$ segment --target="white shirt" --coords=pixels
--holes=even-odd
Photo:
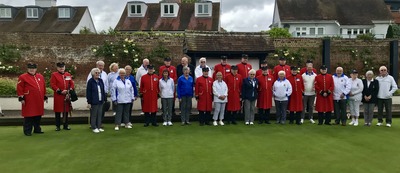
[[[350,80],[346,75],[342,74],[342,76],[338,76],[335,74],[333,75],[332,76],[334,81],[334,85],[333,98],[335,100],[347,100],[346,95],[350,94],[349,93],[351,88],[351,84]],[[342,99],[340,98],[341,94],[343,94],[346,96],[342,98]]]
[[[281,80],[278,78],[274,83],[273,88],[273,92],[275,99],[275,100],[280,101],[287,101],[289,96],[291,95],[292,91],[292,87],[289,81],[285,78],[282,80]]]
[[[119,103],[132,103],[132,99],[133,101],[135,99],[134,94],[132,83],[127,79],[126,78],[124,83],[121,79],[115,79],[110,90],[111,92],[111,98],[113,102],[116,101]]]
[[[203,76],[202,68],[200,66],[200,65],[196,67],[195,70],[195,78],[197,79],[199,77]],[[211,77],[212,79],[212,74],[213,74],[211,69],[208,65],[204,65],[208,68],[209,68],[208,77]]]
[[[362,99],[362,92],[364,87],[362,81],[363,80],[356,78],[358,79],[352,80],[354,79],[350,79],[351,83],[351,89],[350,93],[351,92],[353,96],[350,96],[349,98],[350,100],[361,101]]]
[[[219,103],[225,103],[227,102],[228,90],[227,84],[223,81],[220,82],[217,80],[213,82],[213,86],[214,102]],[[224,100],[222,100],[218,98],[220,96],[226,96]]]
[[[109,88],[108,88],[110,91],[110,87],[114,84],[113,83],[119,75],[118,72],[110,72],[107,77],[107,80],[109,81],[103,83],[108,83]]]
[[[398,87],[393,77],[389,74],[383,77],[381,76],[376,77],[376,81],[377,79],[379,83],[379,89],[378,93],[377,98],[382,99],[387,99],[391,98],[393,94],[398,88]]]
[[[141,78],[142,76],[148,73],[148,69],[146,67],[145,69],[143,65],[141,65],[138,69],[137,73],[136,74],[136,81],[138,81],[138,85],[140,89],[140,84]]]
[[[109,86],[107,73],[105,71],[101,71],[100,77],[103,81],[104,85],[104,89],[107,94],[108,92],[108,86]],[[87,79],[87,83],[92,77],[91,73],[89,73]]]
[[[174,98],[174,89],[175,91],[174,80],[172,78],[168,78],[166,82],[162,77],[159,81],[160,97],[163,98]]]
[[[303,74],[302,73],[302,77],[304,85],[304,95],[308,96],[312,96],[315,95],[315,78],[317,75],[313,72],[309,73],[307,72]]]

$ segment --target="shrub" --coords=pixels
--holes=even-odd
[[[0,96],[14,96],[18,95],[16,93],[16,87],[17,81],[15,80],[10,79],[6,78],[1,78],[0,81]]]

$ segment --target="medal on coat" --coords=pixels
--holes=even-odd
[[[159,79],[155,78],[152,80],[156,81]]]
[[[65,76],[65,80],[71,80],[71,76]]]

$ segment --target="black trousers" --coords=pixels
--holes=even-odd
[[[291,111],[289,115],[289,119],[290,123],[294,123],[292,122],[296,121],[296,124],[300,124],[300,122],[302,111],[298,112],[295,112]]]
[[[41,132],[40,122],[41,120],[41,116],[36,116],[32,117],[24,117],[24,119],[23,130],[24,134],[30,134],[32,133],[32,129],[34,129],[34,132]]]
[[[236,118],[239,112],[240,111],[227,111],[226,116],[228,118],[226,118],[228,121],[228,123],[236,123]]]
[[[260,123],[265,122],[265,123],[269,122],[270,113],[270,109],[258,109],[258,112],[260,117],[259,121]]]
[[[61,112],[55,112],[56,127],[60,128],[61,122]],[[65,117],[63,117],[64,121],[63,123],[63,127],[66,128],[68,127],[68,112],[66,112],[65,115]]]
[[[331,112],[324,112],[326,113],[322,112],[318,112],[318,118],[319,124],[324,124],[322,123],[327,124],[330,124],[331,120]],[[325,119],[325,123],[324,122]]]
[[[148,125],[151,123],[153,125],[157,125],[156,114],[156,112],[151,112],[153,113],[147,112],[144,113],[145,117],[145,124]]]
[[[208,124],[206,125],[208,125],[211,118],[211,111],[199,111],[199,121],[200,125]]]

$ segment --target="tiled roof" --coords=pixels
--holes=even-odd
[[[373,20],[393,20],[389,10],[383,0],[314,0],[276,0],[281,21],[297,21],[301,20],[305,21],[314,20],[334,20],[338,21],[340,25],[371,25]]]
[[[128,11],[126,6],[117,25],[114,30],[121,31],[148,31],[152,30],[157,31],[181,31],[188,30],[211,31],[219,31],[220,9],[220,3],[212,3],[212,17],[195,17],[195,5],[193,4],[185,3],[179,4],[179,11],[177,17],[161,17],[160,12],[160,3],[147,3],[148,8],[144,17],[127,17]]]
[[[76,10],[70,10],[74,12],[71,19],[58,19],[58,7],[52,7],[49,8],[37,7],[45,10],[42,17],[38,19],[26,19],[26,7],[13,7],[18,10],[15,17],[11,19],[0,19],[0,32],[19,32],[42,33],[70,33],[77,27],[83,16],[88,7],[70,7]]]

